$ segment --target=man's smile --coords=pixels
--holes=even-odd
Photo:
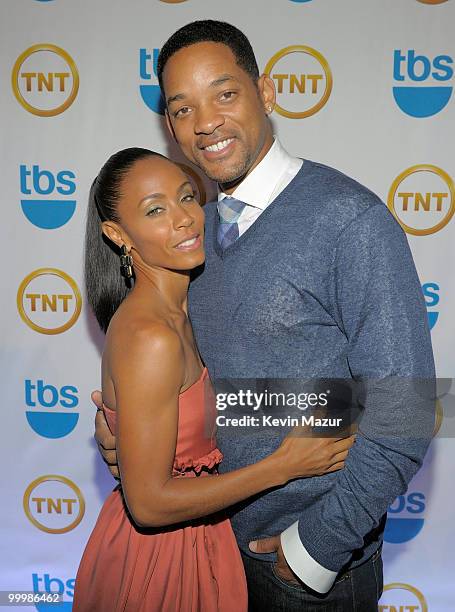
[[[225,139],[221,139],[207,145],[200,147],[205,157],[208,161],[217,160],[222,157],[231,152],[235,145],[234,142],[236,138],[229,138]]]

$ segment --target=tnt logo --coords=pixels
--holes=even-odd
[[[32,329],[40,333],[52,335],[62,333],[74,325],[78,318],[81,311],[82,303],[80,291],[74,280],[63,271],[52,268],[41,268],[28,275],[22,282],[18,290],[17,299],[17,307],[22,320]]]
[[[389,508],[386,526],[384,534],[384,540],[389,543],[397,544],[406,542],[416,537],[420,532],[424,524],[424,519],[422,515],[425,509],[425,495],[420,492],[412,492],[405,495],[400,495]]]
[[[295,45],[284,48],[273,56],[268,62],[264,72],[275,81],[277,95],[277,103],[275,107],[278,113],[287,118],[298,119],[310,116],[319,111],[326,103],[331,93],[333,80],[330,68],[326,59],[317,51],[309,46]]]
[[[26,418],[31,428],[38,434],[44,437],[54,439],[66,436],[75,428],[80,414],[72,410],[79,405],[78,390],[75,386],[67,385],[58,388],[50,384],[46,384],[41,378],[36,381],[26,379],[25,384],[25,404],[30,409],[26,411]]]
[[[39,603],[35,604],[36,608],[39,612],[54,612],[57,605],[59,612],[71,612],[72,608],[72,601],[74,596],[75,578],[68,579],[64,579],[60,577],[54,577],[47,573],[41,575],[38,573],[33,573],[32,575],[33,593],[57,593],[65,597],[69,598],[69,601],[65,601],[54,604]]]
[[[56,229],[67,223],[75,213],[76,201],[72,197],[76,189],[75,174],[69,170],[64,170],[54,173],[48,170],[40,168],[37,164],[30,167],[20,164],[20,188],[22,196],[21,207],[27,219],[34,225],[43,229]]]
[[[411,585],[403,583],[392,583],[384,586],[383,593],[378,608],[378,612],[428,612],[428,606],[424,596],[417,588]]]
[[[440,4],[447,2],[447,0],[417,0],[422,3],[427,4],[433,5]]]
[[[395,50],[393,64],[393,76],[395,84],[393,88],[394,99],[402,111],[413,117],[422,118],[431,116],[441,111],[448,103],[452,94],[453,87],[448,85],[453,76],[453,59],[447,55],[438,55],[433,60],[423,55],[418,54],[412,49],[407,51]]]
[[[147,81],[147,84],[140,84],[140,91],[142,99],[147,106],[153,111],[162,115],[164,115],[165,109],[165,104],[161,94],[161,90],[158,84],[149,84],[148,81],[157,76],[157,63],[160,50],[156,48],[149,54],[145,48],[141,48],[139,52],[139,68],[141,81]]]
[[[388,206],[405,231],[410,234],[417,235],[427,235],[437,232],[449,223],[455,211],[455,189],[453,179],[443,170],[433,165],[423,164],[410,167],[400,174],[393,182],[388,195]]]
[[[12,73],[12,87],[17,100],[26,110],[33,114],[44,117],[55,116],[65,111],[74,101],[77,95],[79,86],[79,75],[74,61],[66,51],[52,44],[38,44],[29,48],[19,56],[14,65]]]
[[[439,294],[440,288],[438,284],[434,283],[426,283],[422,285],[422,289],[424,296],[425,302],[427,309],[428,322],[430,330],[435,326],[439,316],[439,311],[431,310],[429,309],[438,305],[440,298]]]
[[[27,488],[24,494],[23,505],[26,516],[35,527],[47,533],[59,534],[68,532],[75,528],[81,521],[85,512],[85,501],[79,488],[68,478],[58,475],[45,475],[34,480]]]

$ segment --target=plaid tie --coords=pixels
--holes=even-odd
[[[234,198],[226,198],[218,202],[218,209],[220,220],[217,237],[218,242],[223,250],[225,249],[238,239],[239,233],[238,220],[245,207],[247,204]]]

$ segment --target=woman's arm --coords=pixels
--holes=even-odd
[[[138,525],[158,527],[208,515],[274,486],[282,485],[294,478],[324,473],[341,468],[354,439],[348,438],[338,441],[329,438],[317,439],[288,436],[276,451],[257,463],[226,474],[201,478],[172,478],[172,471],[176,447],[178,423],[178,399],[184,380],[184,357],[178,334],[163,326],[157,325],[133,332],[117,349],[110,351],[109,364],[115,389],[117,418],[117,453],[123,492],[131,515]]]

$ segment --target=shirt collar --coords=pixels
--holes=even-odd
[[[218,195],[218,201],[222,201],[225,197],[233,197],[249,205],[262,210],[266,208],[270,201],[270,198],[278,182],[285,172],[289,164],[291,157],[282,146],[276,135],[273,144],[265,156],[246,178],[242,181],[230,196],[219,190]]]

